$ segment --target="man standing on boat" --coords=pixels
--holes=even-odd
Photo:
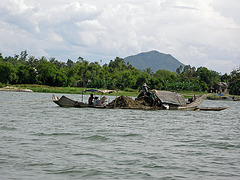
[[[93,98],[94,100],[93,94],[91,94],[88,100],[88,104],[91,105],[93,105]]]
[[[142,91],[140,95],[139,94],[138,99],[139,97],[141,98],[145,98],[143,99],[151,104],[149,105],[153,107],[156,106],[156,99],[154,91],[149,91],[147,87],[147,85],[148,84],[144,83],[141,89]]]
[[[145,96],[148,92],[147,84],[145,82],[142,87],[142,91]]]

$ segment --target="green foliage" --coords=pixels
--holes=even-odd
[[[203,81],[199,81],[199,84],[201,88],[201,91],[207,91],[208,89],[208,88],[207,84]]]
[[[148,86],[149,84],[150,89],[162,89],[163,84],[163,80],[160,78],[152,77],[150,80]]]
[[[221,79],[221,82],[224,82],[229,83],[229,82],[231,78],[231,76],[226,73],[223,75],[222,75],[220,79]]]
[[[148,83],[150,79],[150,75],[147,73],[142,72],[142,73],[137,76],[136,86],[135,84],[134,88],[136,89],[141,87],[144,83]]]
[[[16,73],[18,77],[18,79],[17,83],[22,84],[28,84],[32,83],[33,84],[35,83],[36,75],[37,75],[34,69],[30,67],[27,65],[19,65],[21,66],[17,67],[17,73]]]
[[[228,93],[235,95],[240,95],[240,78],[239,78],[235,80],[230,84],[230,92]]]
[[[6,85],[0,82],[0,88],[2,88],[6,86]]]
[[[26,61],[28,54],[27,55],[27,50],[23,51],[22,51],[20,55],[20,59],[23,61]]]
[[[129,91],[135,91],[141,88],[141,87],[145,82],[150,89],[158,89],[176,91],[205,91],[212,87],[215,83],[221,81],[230,82],[231,92],[234,93],[239,93],[239,68],[230,75],[226,74],[222,76],[216,72],[203,67],[197,69],[189,65],[185,66],[180,66],[176,71],[177,73],[161,69],[153,73],[151,69],[147,68],[142,71],[137,69],[128,63],[126,64],[122,58],[116,57],[115,60],[111,60],[109,64],[105,64],[102,66],[97,62],[89,62],[80,57],[78,59],[76,63],[69,59],[68,59],[66,63],[58,61],[53,56],[49,60],[45,57],[37,58],[33,56],[28,56],[27,51],[22,51],[20,55],[14,55],[14,57],[9,56],[4,58],[0,52],[0,83],[5,84],[38,84],[43,85],[63,87],[76,86],[86,88],[96,88],[115,89]]]
[[[17,76],[16,75],[14,66],[11,63],[7,62],[0,62],[0,82],[3,83],[8,84],[8,83],[12,84],[11,83],[13,84],[16,83],[17,79]]]
[[[109,67],[112,69],[110,70],[117,71],[121,71],[125,69],[126,69],[127,66],[126,65],[123,59],[118,57],[116,57],[116,59],[114,61],[110,60]]]
[[[202,89],[199,83],[189,82],[174,82],[170,83],[169,81],[165,81],[164,84],[164,90],[179,91],[201,91]]]
[[[209,70],[205,67],[201,67],[197,69],[197,73],[200,81],[202,81],[206,83],[208,87],[208,88],[212,88],[214,84],[217,84],[215,83],[220,82],[219,73],[218,73],[215,71]]]
[[[64,73],[57,69],[55,65],[54,64],[44,60],[35,68],[37,68],[37,72],[38,72],[36,80],[39,84],[55,86],[67,86],[67,77]]]
[[[4,61],[3,60],[3,57],[1,51],[0,53],[0,62]]]
[[[135,92],[137,91],[131,88],[125,88],[124,91],[127,92]]]
[[[163,70],[161,69],[157,71],[156,72],[154,75],[154,77],[161,79],[164,81],[168,81],[172,82],[176,80],[177,80],[177,76],[175,72],[167,71],[169,70]]]
[[[239,67],[232,71],[231,74],[231,76],[232,80],[231,78],[230,83],[229,89],[230,87],[230,92],[228,93],[235,95],[240,95],[240,65]]]

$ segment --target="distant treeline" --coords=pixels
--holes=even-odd
[[[129,91],[133,89],[140,89],[143,83],[146,83],[152,89],[180,91],[206,91],[214,86],[214,84],[218,82],[226,82],[230,84],[230,93],[235,95],[240,94],[240,66],[234,70],[229,74],[222,75],[216,71],[210,70],[205,67],[194,68],[189,65],[177,68],[176,72],[171,72],[167,70],[159,70],[153,73],[151,69],[147,68],[143,71],[137,69],[130,64],[126,64],[122,58],[117,57],[108,64],[101,65],[97,62],[89,62],[81,57],[77,58],[77,62],[74,62],[68,58],[67,63],[59,61],[52,57],[48,59],[45,57],[37,58],[33,56],[28,56],[27,51],[22,51],[20,55],[14,55],[14,57],[3,57],[0,52],[0,84],[1,86],[9,84],[35,84],[55,86],[61,87],[66,86],[75,86],[91,88],[96,88],[117,89]]]

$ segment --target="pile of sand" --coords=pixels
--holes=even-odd
[[[132,98],[125,96],[121,96],[117,98],[108,104],[108,106],[118,108],[124,108],[128,109],[126,108],[133,109],[150,109],[152,108],[149,103],[144,100],[145,99],[139,100],[137,101],[132,99]]]

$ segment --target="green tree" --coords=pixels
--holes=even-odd
[[[226,73],[223,75],[222,75],[220,79],[221,79],[221,83],[222,82],[230,83],[228,82],[231,80],[231,76]]]
[[[27,61],[26,64],[27,65],[33,68],[34,68],[41,62],[36,58],[34,57],[36,56],[30,56]]]
[[[24,51],[23,50],[20,54],[20,61],[21,59],[24,63],[27,59],[27,55],[28,57],[27,50]]]
[[[167,81],[172,82],[176,80],[177,80],[177,76],[175,72],[173,72],[166,70],[161,69],[157,71],[156,72],[153,76],[156,78],[158,78],[164,81]]]
[[[197,75],[195,67],[191,67],[186,69],[185,69],[183,73],[186,79],[186,80],[190,82],[190,81],[194,81],[196,79]]]
[[[71,69],[75,64],[72,60],[68,59],[67,63],[66,63],[68,68]]]
[[[73,67],[72,68],[68,70],[66,74],[68,79],[68,85],[73,86],[79,79],[80,78],[77,74],[77,69]]]
[[[199,80],[205,82],[207,84],[208,88],[212,88],[214,84],[215,84],[220,81],[220,80],[219,76],[220,77],[219,73],[218,73],[215,71],[209,70],[205,67],[199,67],[197,70],[197,72]]]
[[[16,57],[7,56],[9,57],[6,57],[2,60],[5,62],[9,62],[10,63],[15,67],[19,64],[18,57],[14,56]]]
[[[50,63],[54,64],[57,68],[58,69],[60,69],[66,67],[66,64],[63,62],[61,62],[57,60],[56,59],[55,57],[51,57],[49,60]]]
[[[197,76],[196,69],[195,67],[191,67],[190,65],[185,65],[187,66],[182,67],[184,66],[179,66],[181,67],[177,68],[176,72],[177,72],[178,81],[183,82],[197,81],[196,80]]]
[[[20,65],[17,69],[17,73],[16,73],[18,77],[18,79],[17,83],[22,84],[35,84],[36,73],[35,70],[27,65]]]
[[[143,72],[148,73],[150,76],[151,78],[153,76],[153,72],[151,68],[147,68],[143,70]]]
[[[137,89],[138,89],[145,83],[147,83],[148,84],[150,79],[150,75],[148,73],[142,72],[137,76],[136,84],[134,88]]]
[[[64,86],[68,86],[68,79],[66,75],[67,74],[65,74],[59,70],[57,70],[56,75],[55,81],[54,81],[53,85],[56,86],[60,87]]]
[[[38,73],[37,78],[36,78],[38,83],[46,85],[55,86],[67,86],[67,77],[64,73],[57,69],[55,65],[54,64],[49,62],[45,60],[44,60],[36,67]]]
[[[113,69],[114,70],[119,71],[123,71],[121,70],[127,69],[128,66],[125,64],[124,59],[117,57],[116,57],[114,61],[112,60],[110,60],[109,67]]]
[[[120,75],[121,86],[119,86],[119,89],[132,88],[135,86],[137,80],[134,76],[129,70],[125,70],[121,72]]]
[[[161,89],[163,85],[163,80],[160,78],[152,77],[150,80],[148,86],[149,84],[150,89]]]
[[[7,62],[0,62],[0,82],[5,84],[12,83],[14,84],[14,82],[15,84],[17,80],[17,76],[16,75],[14,66],[11,63]]]
[[[0,55],[0,62],[3,62],[3,57],[1,52]]]
[[[183,66],[181,64],[176,70],[177,75],[178,74],[181,74],[183,70]]]
[[[231,78],[229,87],[230,89],[229,93],[235,95],[240,95],[240,65],[239,67],[233,70],[230,74]]]

